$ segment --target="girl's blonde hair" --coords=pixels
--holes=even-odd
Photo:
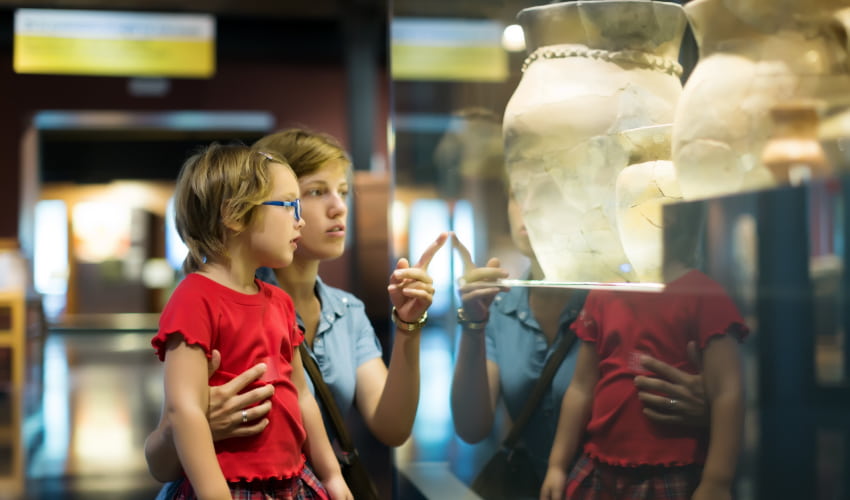
[[[330,135],[301,128],[286,129],[266,136],[254,143],[254,147],[281,156],[287,160],[298,178],[313,173],[328,161],[337,160],[343,160],[350,166],[351,162],[350,158],[340,143]]]
[[[254,207],[267,200],[272,188],[268,165],[274,162],[288,167],[287,162],[278,155],[242,145],[224,145],[213,143],[187,159],[180,170],[175,191],[175,220],[178,233],[189,250],[183,264],[183,272],[188,273],[196,271],[211,258],[226,258],[225,241],[229,235],[237,234],[250,224]]]

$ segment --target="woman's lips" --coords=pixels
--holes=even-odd
[[[345,226],[343,225],[338,225],[330,228],[326,233],[330,236],[339,237],[343,237],[345,234]]]

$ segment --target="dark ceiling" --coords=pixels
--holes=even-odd
[[[352,8],[384,10],[387,4],[385,0],[0,0],[0,8],[57,8],[113,10],[135,10],[181,12],[206,12],[224,16],[267,17],[282,19],[337,19],[348,9]]]
[[[216,44],[218,56],[224,58],[286,60],[292,62],[342,63],[344,59],[344,31],[346,24],[357,23],[362,19],[378,20],[377,24],[370,22],[369,26],[380,31],[381,41],[377,45],[381,52],[376,56],[385,61],[387,0],[137,0],[0,0],[0,47],[7,48],[12,47],[14,10],[18,8],[47,8],[148,11],[153,12],[196,12],[211,13],[216,16]]]

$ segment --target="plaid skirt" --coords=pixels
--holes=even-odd
[[[246,482],[234,482],[228,483],[233,500],[329,500],[329,495],[318,479],[309,467],[305,465],[298,476],[286,479],[276,479]],[[180,485],[173,500],[198,500],[190,483],[184,480]]]
[[[702,466],[696,465],[673,467],[651,466],[627,467],[618,467],[600,463],[583,454],[574,465],[568,477],[565,496],[569,500],[690,500],[700,481]]]

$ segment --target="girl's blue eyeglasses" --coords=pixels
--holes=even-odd
[[[296,199],[293,201],[266,201],[261,203],[261,205],[267,205],[287,207],[294,207],[294,217],[296,222],[301,222],[301,206],[300,199]]]

